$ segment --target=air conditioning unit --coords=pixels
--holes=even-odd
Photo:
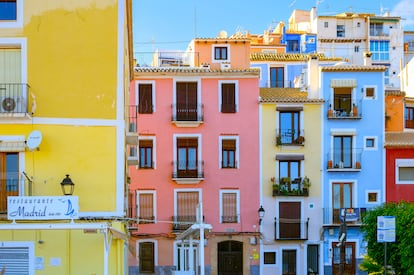
[[[7,97],[3,97],[0,99],[1,103],[0,108],[0,113],[10,113],[17,112],[20,101],[21,100],[17,97],[9,96],[5,96]]]
[[[135,146],[131,146],[129,151],[129,155],[127,161],[128,165],[138,165],[138,160],[137,147]]]
[[[228,62],[222,62],[220,65],[221,70],[231,69],[231,64]]]
[[[210,69],[210,64],[206,63],[203,63],[201,64],[202,68],[209,69]]]

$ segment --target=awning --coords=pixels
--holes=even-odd
[[[25,151],[26,145],[25,141],[8,141],[0,140],[0,152],[21,152]]]
[[[332,79],[330,83],[330,87],[334,88],[347,87],[356,87],[357,85],[356,80],[354,79]]]

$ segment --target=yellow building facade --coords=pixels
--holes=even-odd
[[[125,218],[125,187],[126,183],[125,154],[125,103],[128,99],[131,39],[131,1],[93,0],[53,1],[17,0],[0,3],[0,267],[13,274],[125,274],[127,239]],[[62,183],[74,182],[72,194],[64,196]]]

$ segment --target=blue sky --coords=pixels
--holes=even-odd
[[[405,30],[414,30],[414,0],[174,0],[133,0],[133,20],[134,52],[151,52],[157,49],[164,50],[184,50],[188,44],[194,37],[203,38],[214,38],[221,30],[225,30],[230,35],[238,31],[261,34],[271,25],[282,21],[287,22],[294,9],[308,10],[317,5],[319,15],[331,15],[351,11],[358,13],[373,13],[378,15],[388,11],[391,16],[400,16]]]

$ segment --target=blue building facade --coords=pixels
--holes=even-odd
[[[348,271],[352,274],[366,274],[357,269],[366,251],[366,244],[360,231],[361,218],[366,210],[379,205],[385,201],[385,176],[383,140],[385,128],[384,105],[384,74],[385,68],[381,66],[365,66],[338,65],[320,67],[321,94],[325,100],[323,119],[323,130],[321,138],[323,145],[323,152],[321,156],[323,168],[323,183],[322,187],[323,207],[323,262],[325,274],[338,274],[339,270]]]

